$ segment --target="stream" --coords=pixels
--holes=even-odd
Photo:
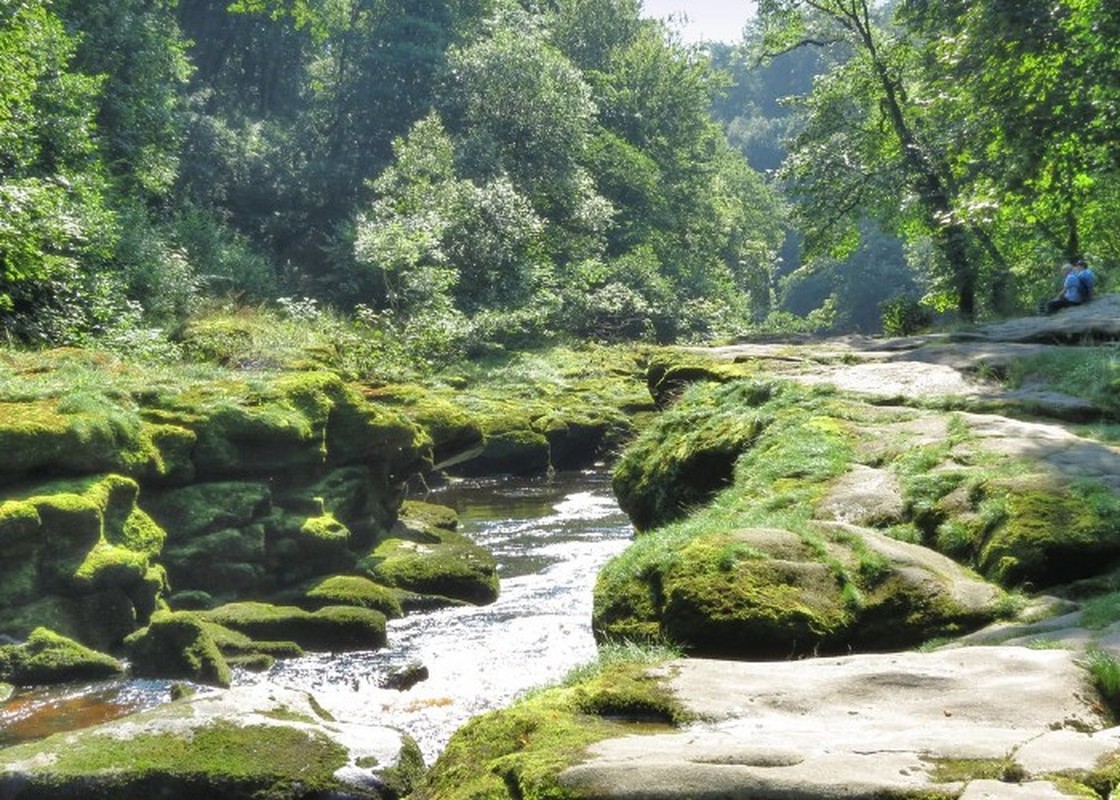
[[[281,661],[264,673],[235,670],[233,686],[266,683],[310,691],[321,705],[340,721],[386,725],[402,729],[418,741],[427,763],[432,764],[454,731],[474,715],[505,706],[529,689],[560,680],[572,668],[594,660],[596,649],[590,626],[593,586],[601,565],[628,545],[633,530],[612,496],[608,473],[592,471],[557,474],[548,480],[505,480],[453,481],[422,499],[454,508],[460,515],[460,530],[491,551],[497,560],[502,592],[496,602],[483,607],[466,606],[414,614],[388,622],[388,645],[381,650],[334,654],[318,653]],[[171,682],[126,680],[86,686],[57,687],[19,692],[0,708],[0,747],[103,721],[165,702]],[[385,677],[405,667],[418,664],[427,668],[430,677],[405,691],[380,688]]]

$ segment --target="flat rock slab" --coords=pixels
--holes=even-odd
[[[199,786],[206,785],[213,794],[231,800],[261,796],[280,785],[291,789],[267,795],[290,800],[326,796],[320,787],[298,788],[318,758],[326,741],[343,755],[334,773],[330,798],[396,798],[401,792],[388,789],[386,778],[399,768],[414,744],[399,731],[385,726],[355,724],[326,718],[315,700],[304,691],[252,686],[200,695],[85,729],[56,734],[45,739],[0,750],[0,799],[46,797],[76,800],[119,796],[120,787],[132,784],[153,786],[151,796],[171,800],[201,797]],[[242,729],[203,770],[198,759],[183,755],[184,748],[192,752],[208,730],[223,728]],[[123,743],[139,743],[145,747],[144,759],[121,755]],[[280,732],[282,745],[271,743],[275,732]]]
[[[677,697],[701,721],[664,734],[626,736],[593,746],[587,761],[563,772],[561,782],[587,797],[638,800],[699,800],[734,797],[761,799],[882,798],[909,792],[935,791],[964,800],[987,798],[1044,798],[1061,796],[1045,777],[1059,770],[1092,770],[1103,756],[1120,751],[1120,728],[1106,728],[1076,655],[1067,651],[1001,647],[973,647],[929,652],[823,658],[777,664],[690,659],[674,661],[661,671]],[[1010,766],[1017,782],[939,778],[939,767],[965,758]]]

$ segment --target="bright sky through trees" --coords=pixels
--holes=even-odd
[[[751,0],[643,0],[643,14],[648,17],[665,19],[671,17],[670,27],[681,32],[684,41],[691,42],[705,40],[729,42],[737,41],[748,18],[754,15],[756,4]],[[681,25],[681,17],[687,17],[687,23]]]

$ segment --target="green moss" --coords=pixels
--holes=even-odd
[[[620,504],[639,530],[646,530],[680,518],[733,481],[735,461],[754,445],[773,417],[765,407],[776,391],[774,385],[740,382],[728,386],[700,384],[687,391],[678,402],[628,448],[614,470],[613,485]]]
[[[0,402],[0,450],[6,454],[0,466],[0,483],[11,482],[31,472],[43,472],[79,475],[102,472],[116,472],[137,476],[149,470],[159,456],[133,402],[119,397],[110,398],[97,390],[78,387],[62,396],[25,402]]]
[[[228,604],[212,610],[198,613],[202,618],[243,633],[255,639],[275,641],[291,641],[308,650],[340,651],[379,648],[386,643],[385,616],[377,611],[365,608],[329,606],[310,613],[295,607],[245,602]]]
[[[73,577],[76,588],[81,590],[114,586],[132,586],[142,582],[147,573],[149,565],[147,556],[122,547],[101,543],[90,551],[75,572]]]
[[[13,500],[0,502],[0,551],[5,555],[0,561],[0,607],[10,607],[29,602],[36,597],[39,570],[36,555],[40,539],[40,520],[37,508],[30,502]]]
[[[705,654],[739,653],[747,646],[752,655],[788,656],[791,652],[810,652],[822,645],[829,649],[853,621],[833,570],[821,563],[809,547],[783,558],[765,557],[741,552],[742,544],[730,535],[712,534],[695,537],[680,551],[678,560],[666,570],[661,581],[665,604],[661,614],[662,634],[671,641],[681,642]],[[740,560],[749,560],[749,566],[731,568]]]
[[[326,544],[330,546],[339,545],[344,545],[349,541],[350,531],[330,513],[318,516],[306,518],[300,526],[299,531],[302,537]]]
[[[190,736],[172,733],[140,733],[128,738],[90,732],[54,747],[53,737],[32,745],[8,748],[0,759],[0,763],[18,763],[26,754],[50,746],[57,757],[35,769],[28,782],[30,788],[45,790],[54,783],[73,777],[82,779],[90,800],[126,800],[151,796],[162,791],[181,796],[205,792],[224,797],[253,797],[274,800],[329,793],[340,788],[333,775],[347,763],[347,750],[321,733],[284,725],[239,725],[220,720],[193,731]]]
[[[457,511],[449,507],[421,501],[410,499],[404,501],[401,505],[399,516],[401,520],[412,525],[418,525],[452,531],[457,530],[459,522]]]
[[[116,659],[93,650],[45,628],[35,628],[25,643],[17,645],[0,645],[0,679],[19,685],[45,684],[87,680],[98,680],[117,676],[123,673],[123,667]]]
[[[418,785],[423,778],[426,770],[422,752],[417,742],[410,737],[405,736],[398,760],[394,766],[384,768],[380,773],[380,779],[385,788],[388,797],[404,797],[409,796],[414,787]],[[365,767],[370,768],[378,765],[373,764]]]
[[[307,589],[303,596],[305,604],[315,608],[332,605],[339,606],[353,606],[374,609],[390,617],[399,617],[403,615],[399,592],[360,576],[347,576],[341,575],[327,578],[317,582]]]
[[[980,759],[966,758],[928,758],[922,759],[933,765],[929,775],[933,781],[939,783],[949,783],[968,782],[974,780],[993,780],[1011,783],[1019,783],[1027,777],[1022,767],[1016,763],[1011,756],[1003,758]]]
[[[257,482],[230,481],[201,483],[145,497],[144,508],[168,531],[168,542],[176,543],[225,529],[243,527],[267,515],[271,507],[271,492],[265,484]]]
[[[431,529],[430,534],[439,538],[435,543],[428,540],[420,542],[397,538],[382,542],[359,565],[374,582],[422,595],[430,595],[481,604],[491,602],[497,597],[499,588],[496,562],[490,553],[460,533],[445,530]]]
[[[557,778],[564,769],[580,761],[590,745],[607,738],[651,730],[631,724],[636,721],[683,719],[662,682],[649,676],[649,664],[615,662],[580,671],[579,677],[561,687],[539,691],[509,707],[474,718],[453,735],[448,745],[412,796],[413,800],[472,800],[480,798],[535,800],[573,798],[578,795],[560,785]]]
[[[1098,482],[1081,481],[1068,485],[1040,477],[1030,481],[1022,479],[993,483],[989,490],[1000,495],[1001,514],[990,527],[991,531],[978,555],[979,568],[987,575],[1006,585],[1014,585],[1026,581],[1039,585],[1051,585],[1092,574],[1100,563],[1120,555],[1120,497]]]
[[[212,629],[190,612],[156,614],[149,626],[129,636],[125,642],[132,664],[133,674],[140,677],[181,678],[207,684],[229,687],[231,679],[230,668],[211,633]]]
[[[396,384],[369,390],[367,397],[372,401],[389,405],[401,410],[406,417],[426,432],[432,443],[434,469],[444,469],[480,451],[484,443],[484,433],[479,420],[451,398],[441,396],[432,390],[413,384]]]
[[[40,518],[35,505],[25,500],[0,500],[0,549],[10,557],[23,555],[30,551],[40,526]]]

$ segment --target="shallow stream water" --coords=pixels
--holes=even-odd
[[[404,730],[418,741],[428,764],[432,763],[455,729],[477,714],[507,705],[526,690],[559,680],[572,668],[595,659],[595,645],[590,627],[593,582],[602,564],[627,546],[633,530],[612,497],[608,476],[601,472],[572,472],[537,481],[490,480],[453,482],[422,499],[456,508],[462,531],[496,555],[502,591],[494,604],[418,613],[388,623],[388,646],[380,650],[337,654],[322,653],[281,661],[266,673],[235,672],[234,685],[268,683],[310,691],[324,708],[341,721],[389,725]],[[110,719],[163,702],[168,694],[168,681],[121,681],[96,685],[21,692],[0,707],[0,746]],[[430,677],[405,691],[380,688],[386,676],[413,663],[426,666]]]

